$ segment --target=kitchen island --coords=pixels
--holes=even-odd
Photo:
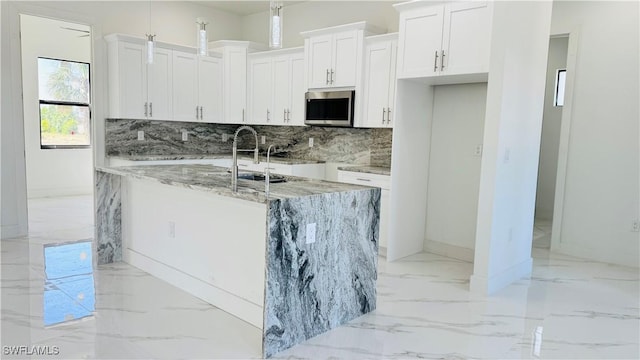
[[[264,181],[238,179],[238,193],[230,189],[230,175],[225,168],[208,165],[149,165],[96,168],[96,251],[99,264],[124,260],[262,329],[263,335],[263,355],[267,357],[375,309],[380,197],[380,189],[376,188],[286,176],[286,182],[272,184],[266,197]]]

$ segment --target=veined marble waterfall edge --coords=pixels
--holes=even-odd
[[[380,190],[377,188],[270,201],[268,212],[267,266],[263,334],[263,356],[268,357],[376,309],[377,256],[379,243],[379,228]],[[315,242],[310,243],[312,232],[308,224],[315,224]]]
[[[96,187],[96,195],[97,201],[96,205],[95,232],[97,259],[98,265],[122,261],[122,238],[121,215],[122,208],[121,201],[121,176],[100,171],[96,171],[95,175]]]

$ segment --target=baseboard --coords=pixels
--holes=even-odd
[[[498,274],[488,277],[483,275],[473,274],[470,279],[470,292],[485,295],[490,295],[506,287],[516,281],[530,276],[532,269],[533,262],[531,256],[528,259],[518,264],[512,266]]]
[[[262,329],[263,325],[263,307],[257,305],[205,282],[134,251],[127,249],[124,252],[124,261],[192,295],[197,297],[210,304],[243,320],[256,327]]]
[[[0,238],[3,239],[7,239],[27,236],[27,229],[21,229],[21,227],[17,224],[13,224],[11,225],[2,225],[0,231]]]
[[[439,255],[464,261],[473,263],[475,254],[475,250],[453,245],[427,239],[424,243],[424,251]]]
[[[71,196],[90,195],[93,193],[93,187],[74,187],[70,188],[61,188],[39,189],[28,189],[27,193],[29,199],[36,198],[61,197]]]
[[[622,266],[625,266],[638,268],[640,265],[640,260],[638,256],[638,251],[619,251],[614,254],[601,251],[582,243],[560,242],[560,243],[551,243],[551,251],[566,255],[583,259],[606,263]]]

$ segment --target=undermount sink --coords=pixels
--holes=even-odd
[[[264,174],[256,173],[241,173],[239,174],[238,175],[238,179],[242,179],[256,181],[265,181],[265,176]],[[279,183],[286,182],[286,179],[284,177],[277,175],[270,175],[269,182],[272,183]]]

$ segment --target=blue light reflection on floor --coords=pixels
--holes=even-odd
[[[45,268],[44,307],[44,325],[49,326],[90,316],[95,312],[95,287],[93,274],[92,241],[82,241],[73,243],[49,245],[44,246]]]

